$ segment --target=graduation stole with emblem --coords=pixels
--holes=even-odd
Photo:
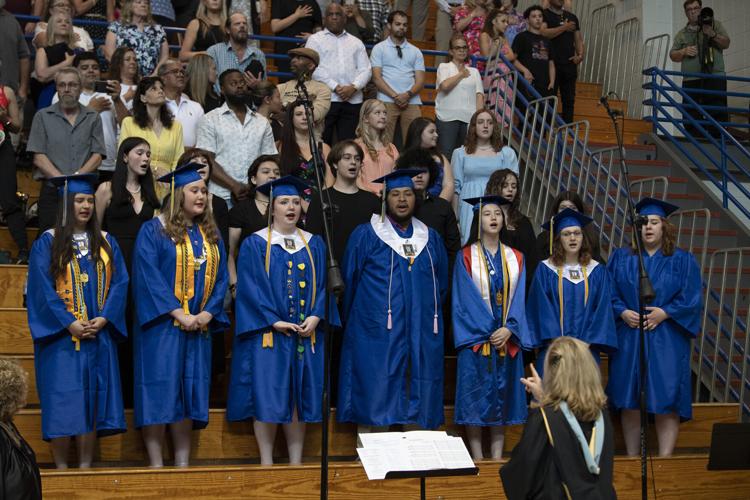
[[[66,267],[63,275],[57,278],[55,286],[57,295],[62,299],[68,311],[79,321],[89,321],[88,311],[86,306],[83,287],[89,280],[88,274],[81,272],[78,259],[74,256]],[[107,297],[112,276],[112,264],[108,252],[102,247],[99,252],[100,258],[96,261],[97,283],[97,302],[98,310],[102,309]],[[71,335],[72,340],[75,344],[75,350],[80,352],[80,339]]]
[[[564,335],[564,313],[563,280],[564,270],[562,266],[557,266],[558,281],[559,321],[560,323],[561,335]],[[587,270],[587,266],[583,265],[581,267],[582,276],[584,283],[584,306],[586,306],[589,293],[589,286]],[[581,278],[578,274],[578,269],[569,269],[571,281],[578,280]]]
[[[185,314],[190,314],[189,302],[195,295],[195,273],[196,263],[189,234],[186,232],[184,239],[176,244],[176,267],[174,291],[174,295],[178,299]],[[202,311],[213,291],[216,281],[220,259],[218,244],[208,242],[203,228],[199,226],[200,233],[203,241],[203,253],[206,257],[206,266],[204,271],[205,279],[205,284],[200,306],[200,310]],[[180,326],[178,321],[174,319],[174,326]],[[204,326],[202,331],[206,331],[208,327]]]

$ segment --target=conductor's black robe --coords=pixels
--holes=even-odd
[[[40,475],[33,450],[22,438],[12,423],[2,423],[0,427],[0,498],[4,499],[25,500],[41,500],[42,496],[41,481]]]

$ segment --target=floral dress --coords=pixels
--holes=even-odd
[[[509,23],[505,31],[505,36],[508,42],[508,44],[512,46],[514,40],[517,34],[527,30],[528,26],[527,22],[522,13],[513,8],[508,14],[508,19]]]
[[[506,38],[498,48],[492,51],[488,59],[488,66],[483,79],[483,83],[487,96],[487,108],[493,110],[499,123],[506,127],[512,125],[512,113],[511,104],[513,103],[514,95],[511,80],[500,77],[512,71],[498,56],[498,49],[504,58],[511,59],[513,52]]]
[[[116,21],[109,24],[109,31],[116,35],[116,47],[125,46],[132,48],[135,52],[141,76],[147,76],[153,74],[160,57],[162,44],[166,39],[166,34],[161,25],[155,24],[149,25],[144,27],[143,31],[140,31],[136,25],[123,25],[120,21]]]
[[[462,32],[468,44],[468,56],[481,56],[479,39],[485,22],[485,16],[479,16],[473,18],[469,25]],[[473,9],[463,6],[456,11],[453,22],[454,28],[458,22],[470,15]],[[484,62],[479,61],[476,66],[480,73],[484,70]]]

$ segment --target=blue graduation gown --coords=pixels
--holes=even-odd
[[[235,305],[236,321],[226,418],[231,421],[245,420],[253,418],[263,422],[290,423],[296,407],[299,420],[305,422],[320,422],[322,418],[321,400],[323,391],[325,339],[323,330],[326,319],[330,317],[333,325],[340,325],[334,300],[331,305],[331,315],[326,315],[326,247],[321,237],[302,231],[313,258],[312,262],[299,234],[286,238],[287,242],[294,242],[294,248],[285,249],[285,236],[273,232],[268,275],[264,269],[267,245],[267,227],[245,239],[240,247],[236,301]],[[300,324],[308,316],[320,317],[313,348],[312,338],[286,334],[273,330],[272,325],[278,321]],[[273,347],[263,347],[264,335],[272,331]],[[315,271],[315,301],[313,305],[313,262]]]
[[[123,407],[116,342],[124,340],[127,335],[125,324],[125,308],[128,286],[128,275],[124,260],[115,239],[107,234],[106,238],[112,250],[112,274],[108,295],[100,311],[97,299],[98,275],[95,262],[87,257],[77,257],[81,272],[89,276],[88,282],[83,285],[84,297],[89,319],[104,317],[108,322],[93,339],[81,340],[78,352],[67,328],[76,319],[56,292],[54,279],[49,273],[54,231],[50,230],[44,233],[33,245],[28,268],[27,304],[29,326],[34,343],[34,356],[37,385],[42,412],[42,432],[44,440],[84,434],[96,430],[99,436],[126,431]]]
[[[175,326],[170,311],[182,307],[174,292],[176,255],[176,244],[165,234],[160,218],[155,218],[143,224],[138,234],[133,255],[133,296],[136,312],[133,336],[134,362],[134,407],[136,427],[177,422],[187,418],[192,419],[194,429],[204,428],[208,421],[211,362],[211,333],[219,333],[230,325],[222,305],[228,286],[225,249],[222,242],[218,241],[220,260],[213,292],[206,302],[204,310],[214,315],[207,332],[186,332]],[[195,295],[188,303],[191,314],[199,314],[205,285],[205,262],[195,273]],[[201,255],[203,241],[199,230],[195,227],[190,230],[194,255]]]
[[[616,331],[611,308],[611,286],[609,276],[604,266],[593,260],[587,267],[589,289],[587,302],[585,299],[585,285],[580,268],[577,280],[571,281],[568,269],[563,269],[563,332],[560,327],[560,314],[558,284],[558,271],[548,258],[537,267],[528,298],[527,306],[530,335],[534,347],[542,349],[537,359],[537,369],[541,376],[547,346],[553,340],[561,335],[574,337],[589,344],[597,362],[599,352],[614,352],[618,347]]]
[[[472,278],[472,266],[476,267],[471,247],[465,247],[457,257],[453,275],[452,300],[452,313],[454,341],[457,351],[457,382],[455,404],[455,423],[480,426],[521,424],[527,419],[527,405],[525,391],[519,379],[524,376],[523,356],[518,348],[530,346],[526,321],[525,304],[525,269],[522,253],[503,245],[493,256],[485,250],[486,258],[491,259],[495,272],[490,276],[489,301],[492,307],[491,311]],[[495,299],[498,292],[503,293],[503,279],[501,251],[505,251],[511,278],[509,289],[509,304],[505,326],[513,333],[505,355],[501,356],[494,348],[490,348],[490,357],[483,356],[481,346],[489,341],[490,335],[503,325],[503,307]]]
[[[389,228],[390,220],[380,225],[378,216],[374,215],[370,223],[360,225],[350,236],[343,261],[342,270],[346,287],[343,311],[345,327],[340,367],[337,417],[339,421],[378,426],[397,424],[416,424],[427,429],[436,428],[444,422],[443,397],[443,331],[442,306],[448,283],[448,266],[445,246],[437,233],[414,218],[408,233],[392,234],[393,240],[399,245],[418,230],[426,245],[411,263],[391,248],[374,227]],[[388,329],[389,281],[391,274],[390,297],[392,327]]]
[[[660,250],[651,256],[644,254],[645,267],[652,282],[656,295],[650,306],[660,307],[670,316],[654,330],[645,332],[647,368],[647,408],[650,413],[660,414],[677,413],[683,421],[692,417],[690,353],[690,342],[699,332],[703,308],[701,279],[699,266],[691,254],[676,248],[673,255],[665,257]],[[628,249],[617,249],[610,260],[608,266],[613,285],[613,309],[616,321],[620,349],[610,357],[607,392],[611,405],[617,409],[639,409],[639,355],[640,349],[638,328],[629,328],[619,316],[626,309],[638,311],[638,258]]]

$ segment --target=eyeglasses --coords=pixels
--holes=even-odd
[[[577,237],[581,237],[583,232],[579,231],[571,231],[569,232],[561,231],[560,236],[565,237],[572,237],[570,236]]]
[[[181,69],[174,69],[163,73],[166,75],[171,74],[180,75],[184,75],[186,74],[185,70]]]
[[[451,48],[454,50],[468,50],[468,46],[467,45],[463,45],[461,46],[455,46]]]
[[[403,51],[401,47],[401,46],[396,45],[398,46],[395,46],[396,50],[397,50],[397,54],[399,58],[403,58]]]

